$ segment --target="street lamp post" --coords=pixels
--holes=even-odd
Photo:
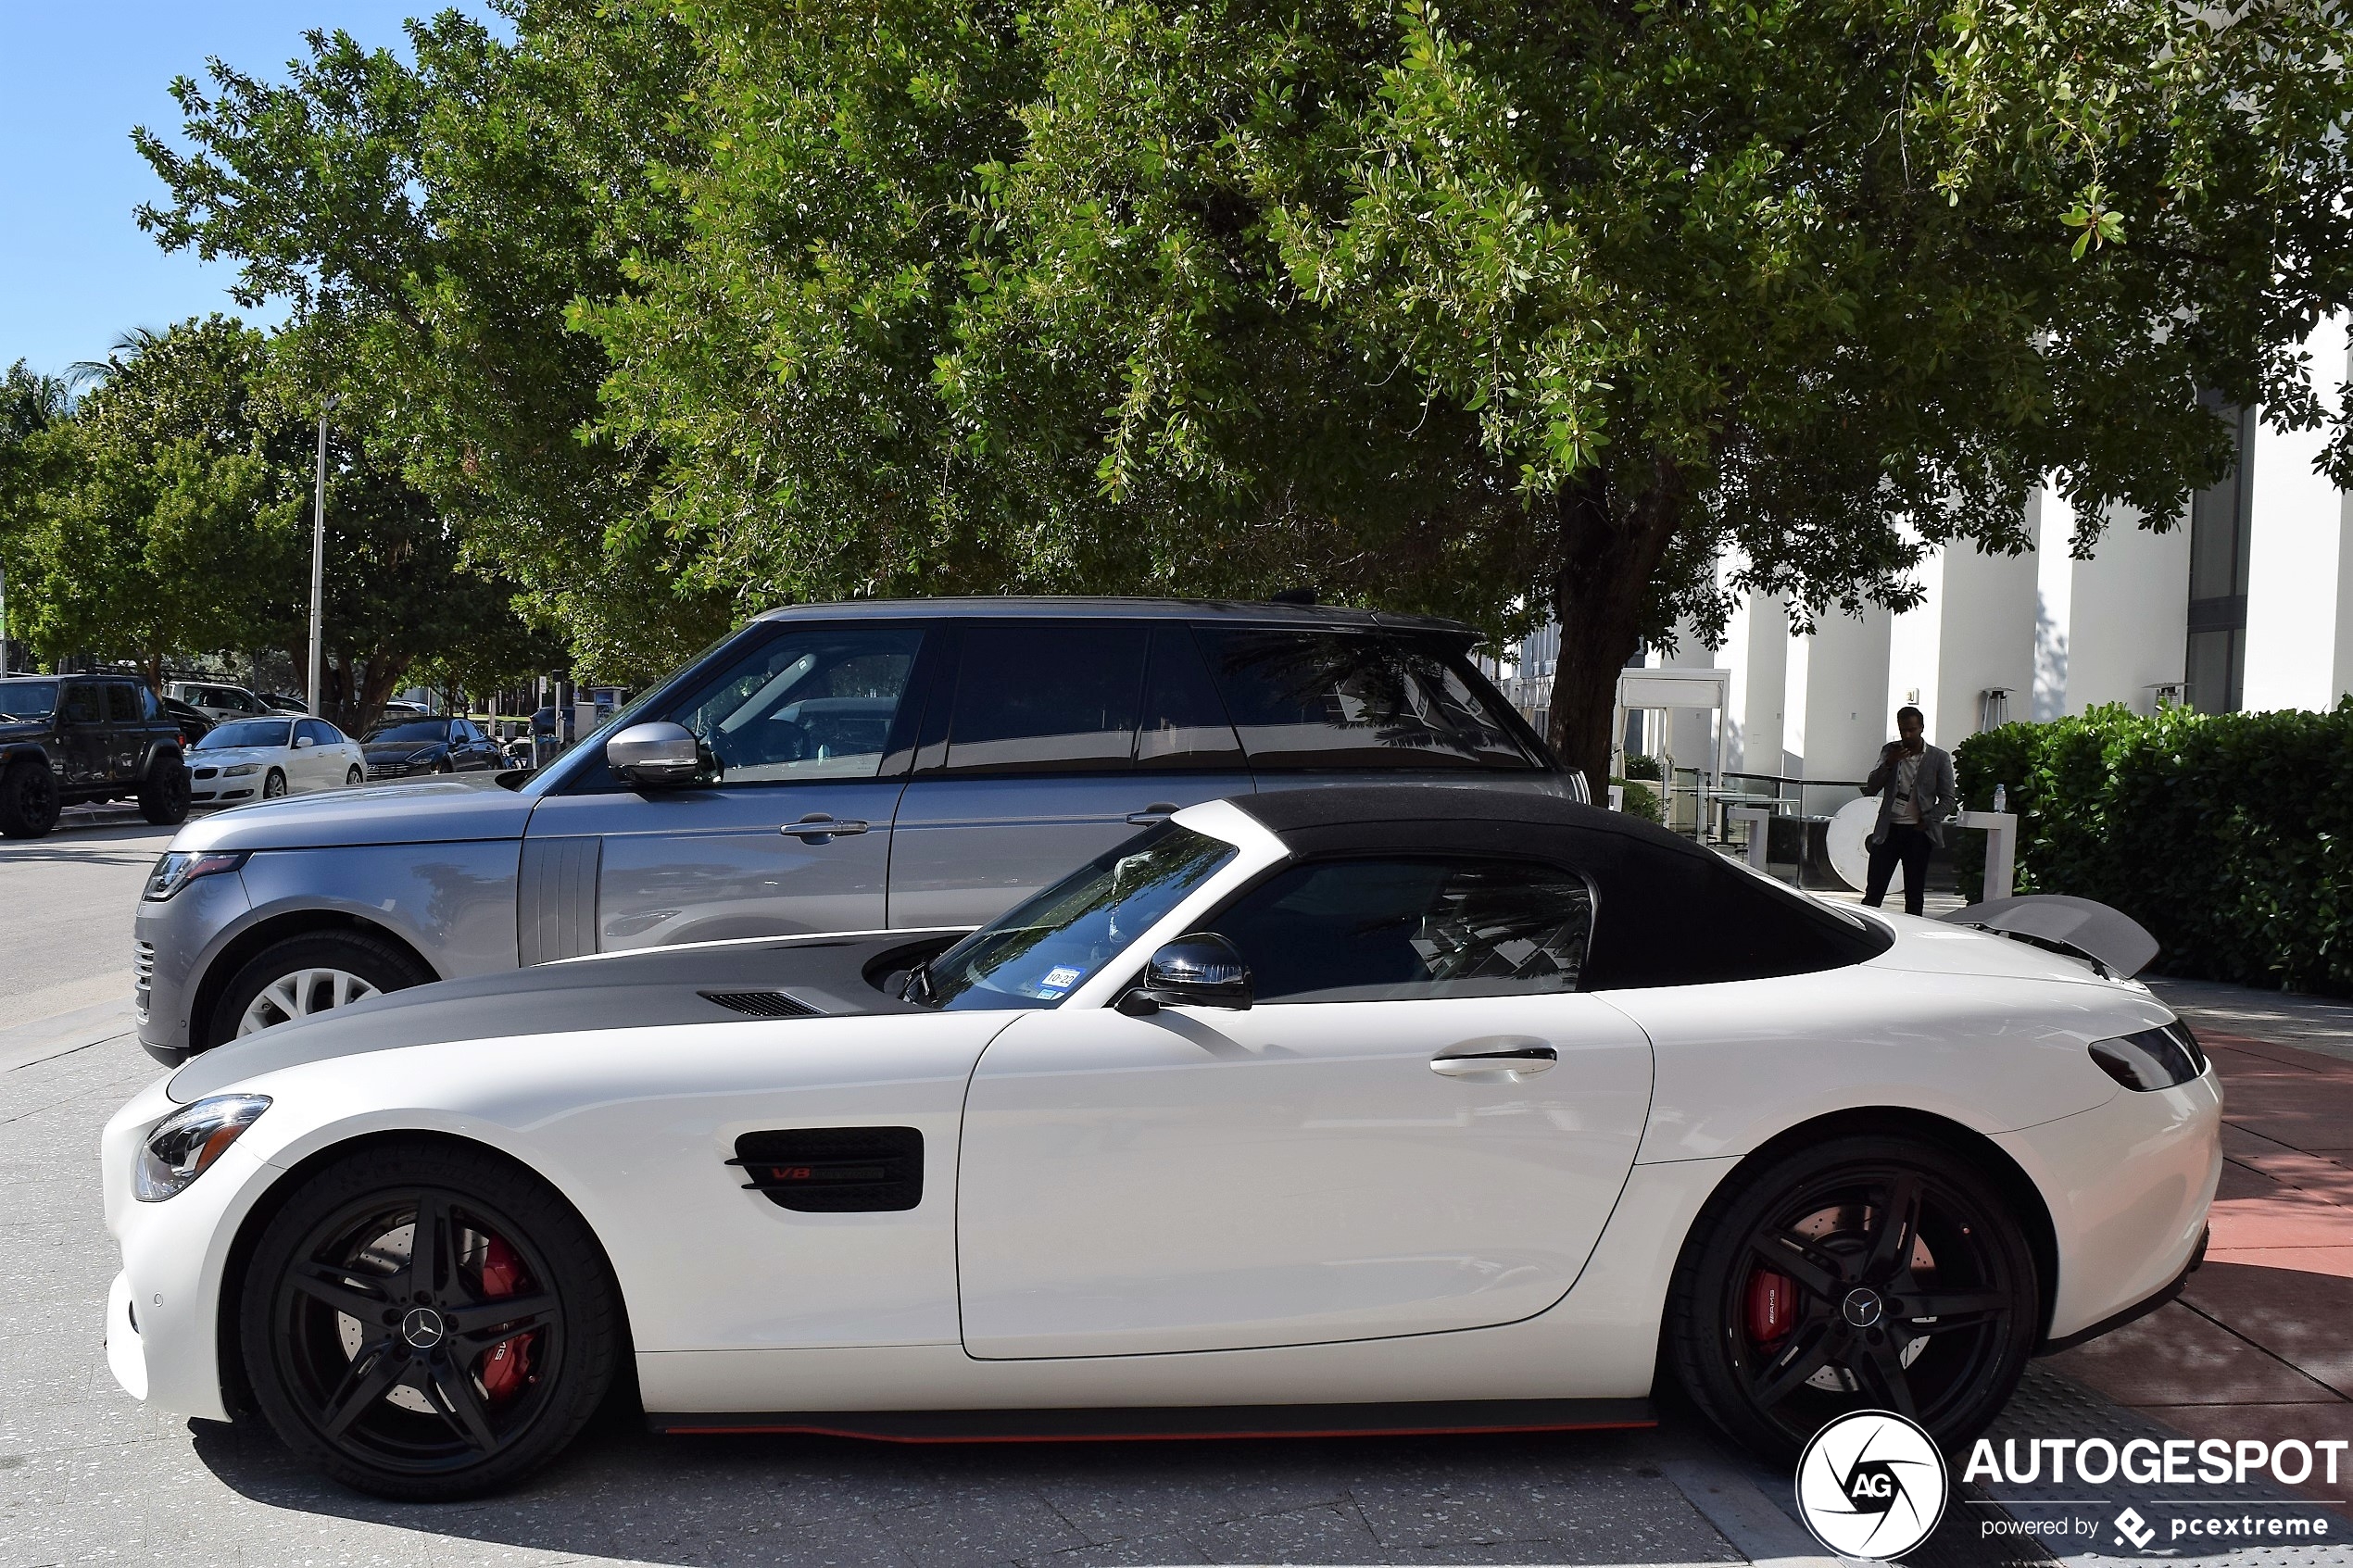
[[[6,591],[6,582],[5,566],[0,564],[0,678],[5,678],[8,674],[7,659],[7,628]]]
[[[313,552],[311,566],[308,685],[307,692],[309,711],[314,717],[322,715],[322,626],[323,530],[326,492],[327,414],[338,401],[333,395],[327,398],[319,420],[315,475]]]

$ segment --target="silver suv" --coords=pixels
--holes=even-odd
[[[599,951],[792,933],[977,924],[1145,824],[1204,798],[1378,776],[1586,794],[1468,661],[1474,633],[1452,621],[1278,605],[1093,599],[950,599],[799,607],[762,615],[618,715],[603,734],[541,771],[342,792],[230,810],[185,827],[153,872],[136,920],[137,1010],[142,1044],[168,1064],[229,1038],[385,990]]]

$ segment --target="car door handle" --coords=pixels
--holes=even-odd
[[[1431,1071],[1447,1077],[1468,1077],[1507,1073],[1518,1076],[1548,1071],[1558,1062],[1557,1049],[1546,1045],[1496,1046],[1490,1042],[1471,1041],[1447,1049],[1430,1060]]]
[[[780,834],[799,837],[804,844],[812,845],[822,844],[834,837],[862,834],[871,830],[866,821],[837,819],[823,813],[812,813],[780,828]]]
[[[1126,821],[1132,825],[1154,825],[1166,821],[1180,809],[1176,803],[1160,802],[1148,805],[1139,810],[1128,812]]]

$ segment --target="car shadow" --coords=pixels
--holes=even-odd
[[[1383,1438],[906,1445],[777,1436],[656,1437],[631,1416],[600,1418],[562,1458],[519,1488],[457,1504],[400,1504],[349,1492],[308,1472],[259,1424],[189,1423],[197,1457],[226,1486],[267,1507],[375,1524],[469,1543],[661,1563],[1003,1562],[1075,1554],[1064,1561],[1201,1562],[1454,1561],[1513,1563],[1689,1562],[1727,1557],[1725,1543],[1663,1475],[1658,1460],[1689,1445],[1667,1433],[1648,1431]]]

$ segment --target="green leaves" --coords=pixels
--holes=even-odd
[[[2089,249],[2123,243],[2124,216],[2106,206],[2106,193],[2096,181],[2085,187],[2061,219],[2063,223],[2081,232],[2070,248],[2070,259],[2081,260]]]

